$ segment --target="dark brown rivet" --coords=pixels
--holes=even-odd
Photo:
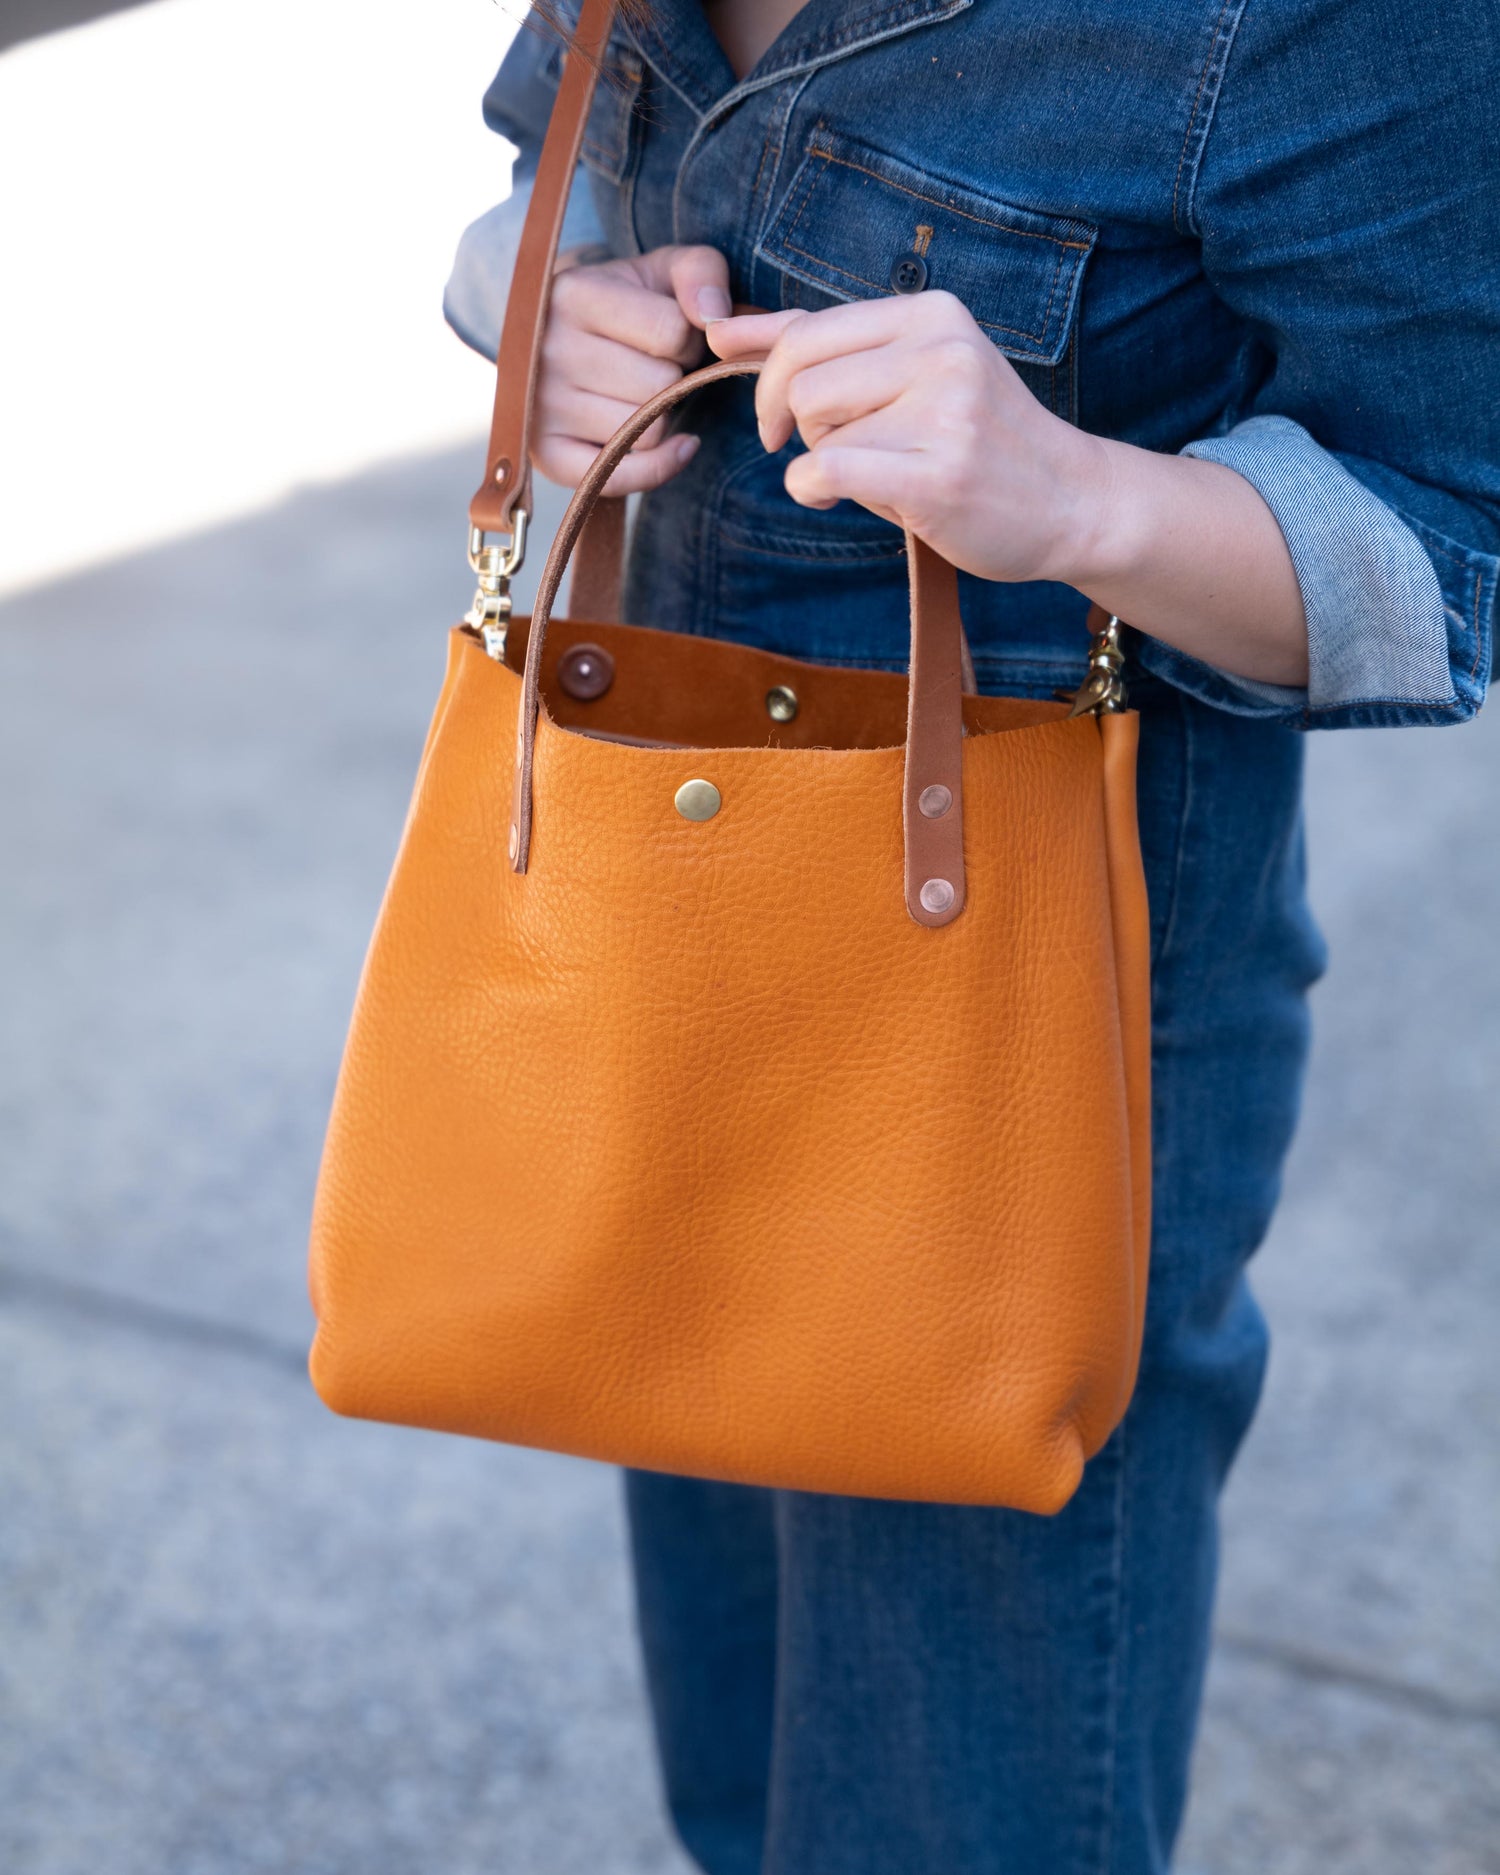
[[[929,818],[939,818],[946,814],[952,806],[953,797],[950,789],[941,784],[934,784],[923,789],[918,800],[919,809],[923,816]]]
[[[560,687],[568,696],[580,701],[592,701],[605,694],[614,682],[615,668],[611,654],[601,646],[591,643],[578,643],[567,649],[560,658],[557,669],[557,679]]]
[[[935,878],[925,882],[919,893],[919,900],[924,910],[935,915],[949,910],[953,905],[956,895],[953,885],[947,879]]]

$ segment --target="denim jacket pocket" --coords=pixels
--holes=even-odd
[[[791,183],[773,212],[755,254],[782,277],[781,304],[809,308],[927,287],[949,291],[962,301],[1042,402],[1069,421],[1076,420],[1076,314],[1083,269],[1098,236],[1095,227],[1071,218],[1022,208],[943,179],[819,126],[813,133]]]

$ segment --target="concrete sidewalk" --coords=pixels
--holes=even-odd
[[[331,1419],[306,1385],[302,1257],[313,1174],[349,1001],[443,662],[445,623],[467,603],[461,520],[473,466],[467,451],[308,491],[276,512],[0,606],[0,1230],[0,1492],[0,1867],[10,1875],[668,1875],[685,1871],[660,1819],[629,1620],[615,1479],[586,1464]],[[1258,1284],[1278,1336],[1268,1399],[1232,1489],[1221,1627],[1184,1862],[1207,1875],[1490,1875],[1500,1872],[1500,980],[1492,959],[1500,918],[1500,719],[1464,731],[1326,736],[1312,742],[1314,895],[1333,948],[1305,1126]]]

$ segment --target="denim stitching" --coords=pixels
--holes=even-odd
[[[1472,630],[1476,639],[1475,656],[1467,674],[1470,681],[1476,680],[1483,658],[1482,604],[1483,590],[1483,568],[1475,568],[1471,618],[1465,618],[1454,608],[1448,608],[1466,633]],[[1423,549],[1430,555],[1436,553],[1467,575],[1471,569],[1472,562],[1470,557],[1437,542],[1425,528],[1416,535]]]
[[[773,115],[768,121],[759,161],[750,192],[752,201],[758,199],[770,152],[775,120]]]
[[[1247,0],[1222,0],[1187,124],[1174,182],[1172,205],[1173,225],[1182,233],[1200,233],[1193,224],[1198,171],[1215,115],[1218,98],[1230,52]],[[1189,183],[1186,222],[1178,217],[1179,196],[1190,147],[1194,142],[1196,130],[1197,136]],[[1226,30],[1225,21],[1232,8],[1234,12]],[[1203,118],[1201,131],[1197,131],[1201,111]]]
[[[1088,251],[1092,243],[1072,240],[1040,230],[1029,230],[960,208],[952,201],[927,195],[866,166],[835,154],[829,148],[817,146],[815,140],[809,140],[808,154],[853,170],[915,199],[995,230],[1052,242],[1064,247]]]
[[[1182,175],[1204,87],[1207,81],[1224,16],[1231,0],[1223,0],[1200,75],[1197,89],[1189,116],[1174,178],[1173,203],[1173,225],[1183,232],[1178,216],[1178,200]]]
[[[734,543],[741,553],[768,559],[791,560],[828,566],[838,565],[852,568],[881,565],[901,559],[905,553],[902,547],[883,548],[872,542],[868,551],[862,550],[861,543],[831,543],[827,551],[786,544],[787,537],[761,532],[753,537],[729,524],[721,528],[722,533],[741,535]]]
[[[1057,257],[1042,324],[1042,334],[1038,337],[1036,342],[1041,345],[1046,345],[1046,335],[1050,327],[1053,306],[1063,263],[1063,257],[1061,252]]]
[[[1436,552],[1467,573],[1471,557],[1441,543],[1431,536],[1429,530],[1423,529],[1419,537],[1424,548],[1430,553]]]
[[[1447,716],[1458,699],[1451,695],[1448,699],[1414,700],[1408,696],[1371,695],[1341,699],[1337,702],[1315,706],[1289,705],[1282,711],[1272,704],[1264,711],[1231,711],[1249,720],[1307,722],[1338,716],[1349,709],[1392,708],[1426,721],[1437,710]],[[1231,685],[1198,679],[1198,688],[1188,688],[1182,681],[1183,676],[1197,673],[1183,673],[1173,659],[1169,666],[1179,674],[1159,680],[1212,707],[1227,707],[1228,702],[1239,703],[1244,699]]]
[[[780,167],[786,133],[793,113],[810,79],[810,74],[786,85],[783,108],[769,112],[766,140],[755,184],[752,189],[742,230],[745,246],[752,256],[752,266],[758,245],[755,224],[769,215],[774,195],[775,179]],[[770,174],[764,197],[760,194],[760,183],[770,158]]]
[[[699,105],[686,87],[692,82],[686,67],[676,64],[661,33],[648,33],[656,58],[640,48],[698,118],[701,128],[710,127],[762,90],[790,78],[807,75],[853,51],[858,52],[908,30],[942,23],[972,6],[974,0],[949,0],[935,11],[922,12],[927,0],[905,0],[846,29],[813,41],[792,63],[762,74],[752,74],[722,95]]]
[[[1030,230],[959,208],[955,203],[925,194],[817,144],[815,137],[807,144],[808,174],[799,196],[788,201],[781,214],[783,222],[797,201],[796,213],[782,235],[767,237],[783,250],[800,256],[812,265],[864,287],[877,294],[887,294],[890,289],[801,246],[792,240],[810,204],[820,173],[810,166],[815,160],[824,164],[823,176],[832,163],[851,170],[922,203],[997,232],[1051,242],[1059,249],[1040,331],[1013,327],[974,315],[977,324],[989,331],[1007,334],[1045,349],[1065,253],[1072,250],[1087,256],[1093,243],[1076,241],[1042,231]],[[1075,262],[1069,280],[1075,277],[1080,262]]]
[[[1186,696],[1178,691],[1176,701],[1182,740],[1181,765],[1183,779],[1181,801],[1177,817],[1177,833],[1167,911],[1163,921],[1161,940],[1153,966],[1159,968],[1170,953],[1177,927],[1188,844],[1187,833],[1193,807],[1195,766],[1192,716]]]
[[[1067,349],[1068,381],[1067,420],[1076,425],[1081,424],[1081,410],[1079,374],[1081,314],[1073,320]]]
[[[925,0],[897,0],[897,3],[810,42],[803,52],[803,59],[809,61],[820,57],[824,48],[833,53],[859,43],[868,33],[904,15],[913,23],[921,23]],[[951,4],[934,9],[928,8],[930,19],[942,19],[964,9],[961,5]]]
[[[1122,1656],[1129,1642],[1124,1616],[1124,1568],[1130,1499],[1126,1487],[1129,1452],[1130,1417],[1127,1411],[1118,1430],[1118,1460],[1114,1502],[1114,1541],[1111,1555],[1113,1644],[1108,1658],[1106,1740],[1103,1764],[1104,1802],[1100,1840],[1099,1875],[1108,1875],[1112,1860],[1115,1821]]]
[[[607,174],[610,180],[620,183],[628,156],[633,111],[643,80],[638,54],[631,54],[628,62],[622,58],[620,65],[623,82],[619,87],[611,89],[608,84],[612,74],[606,69],[600,88],[600,94],[589,114],[581,150],[584,160]],[[620,107],[612,115],[610,125],[613,136],[607,143],[595,128],[595,121],[602,113],[600,107],[613,101]]]
[[[872,293],[887,297],[893,296],[893,290],[886,285],[868,279],[797,246],[785,240],[782,245],[790,252],[800,255],[814,266],[870,289]],[[1040,347],[1045,344],[1045,327],[1041,334],[1025,329],[1013,328],[982,318],[969,309],[976,323],[987,330],[1007,334]],[[1045,357],[1039,357],[1038,362],[1045,363]]]
[[[1476,569],[1475,576],[1473,611],[1474,628],[1476,639],[1476,647],[1475,658],[1468,674],[1471,680],[1476,678],[1481,663],[1483,648],[1483,635],[1481,623],[1482,581],[1482,572]]]

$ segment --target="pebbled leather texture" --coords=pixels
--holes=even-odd
[[[936,933],[910,919],[901,892],[905,677],[821,668],[741,647],[603,622],[558,621],[542,663],[531,866],[517,874],[506,851],[522,677],[458,629],[395,868],[365,967],[327,1139],[312,1228],[313,1381],[335,1410],[671,1471],[827,1492],[1057,1510],[1125,1409],[1138,1361],[1149,1242],[1149,941],[1134,809],[1134,716],[1065,718],[1066,705],[966,697],[962,765],[969,898],[963,917]],[[570,699],[551,682],[558,656],[580,639],[610,650],[616,682],[594,703]],[[674,811],[675,789],[700,776],[721,790],[721,811],[695,824]],[[789,681],[804,704],[790,725],[765,717],[764,692]]]

